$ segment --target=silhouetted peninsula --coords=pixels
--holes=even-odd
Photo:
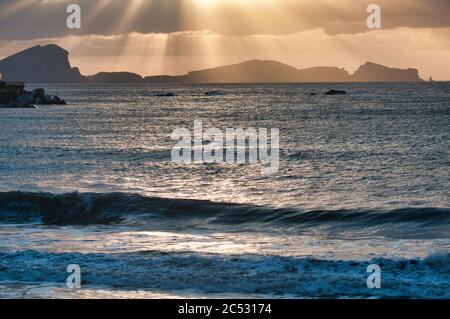
[[[84,81],[84,77],[80,73],[79,68],[72,68],[69,62],[67,51],[56,45],[48,45],[46,46],[36,46],[13,55],[0,61],[0,72],[3,76],[3,79],[12,82],[43,83],[51,83],[80,82]]]
[[[186,75],[174,76],[163,75],[143,77],[137,74],[128,72],[103,72],[90,76],[82,76],[77,68],[72,68],[69,61],[69,53],[55,44],[45,46],[37,46],[13,55],[0,61],[0,72],[5,80],[12,81],[50,83],[78,82],[83,83],[257,83],[310,82],[410,82],[424,81],[419,77],[418,69],[404,69],[392,68],[369,62],[361,66],[354,74],[349,74],[344,68],[330,67],[316,67],[305,69],[297,69],[293,67],[279,62],[267,60],[253,60],[231,65],[190,72]]]

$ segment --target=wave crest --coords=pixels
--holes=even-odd
[[[450,208],[430,208],[370,209],[352,209],[304,211],[296,209],[278,209],[262,206],[220,203],[208,201],[148,197],[135,194],[115,193],[72,193],[60,194],[16,192],[0,193],[0,222],[15,223],[38,222],[49,225],[79,225],[124,223],[132,217],[134,224],[151,220],[157,221],[172,220],[200,220],[204,223],[213,223],[238,225],[245,224],[272,225],[286,227],[308,227],[319,226],[323,224],[342,224],[348,226],[367,226],[402,223],[415,223],[424,226],[445,226],[450,224]]]

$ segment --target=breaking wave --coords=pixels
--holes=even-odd
[[[290,208],[274,208],[263,206],[221,203],[208,201],[148,197],[136,194],[116,193],[68,193],[64,194],[13,192],[0,193],[0,222],[7,223],[21,223],[38,222],[48,225],[72,225],[111,224],[126,223],[131,221],[135,224],[171,220],[197,221],[207,224],[223,224],[242,225],[246,224],[261,225],[270,225],[284,227],[312,227],[324,224],[331,224],[363,227],[388,224],[411,223],[422,226],[450,226],[450,208],[420,208],[378,209],[353,209],[304,211]]]

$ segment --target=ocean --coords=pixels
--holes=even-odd
[[[450,298],[450,82],[424,83],[265,84],[215,85],[107,85],[51,84],[33,85],[26,88],[43,87],[69,101],[68,106],[43,106],[38,109],[0,109],[0,298],[395,298]],[[171,133],[178,127],[192,129],[196,120],[202,120],[205,128],[278,128],[280,132],[280,165],[276,175],[262,175],[259,163],[183,164],[173,162]],[[81,289],[67,288],[68,265],[78,265],[81,271]],[[381,288],[370,289],[367,284],[369,265],[378,265],[381,270]],[[329,89],[346,90],[348,95],[324,96]],[[220,90],[224,95],[205,96],[206,91]],[[174,92],[176,97],[155,96],[162,92]]]

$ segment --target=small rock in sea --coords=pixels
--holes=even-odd
[[[67,105],[66,101],[57,96],[54,96],[51,100],[50,104],[63,105]]]
[[[210,92],[206,92],[205,95],[208,96],[220,96],[225,95],[225,93],[220,91],[208,91]]]
[[[318,94],[314,92],[312,92],[308,95],[312,96],[316,96]]]
[[[325,95],[344,95],[348,93],[345,91],[339,90],[335,90],[333,89],[325,93]]]
[[[170,92],[150,92],[145,94],[146,96],[155,97],[173,97],[178,96],[174,93]]]
[[[175,97],[176,95],[177,94],[170,92],[166,92],[168,93],[159,93],[155,94],[155,96],[160,97]]]
[[[65,105],[67,104],[64,100],[57,96],[46,95],[44,89],[40,88],[36,89],[31,92],[31,97],[32,103],[43,105]],[[29,99],[29,94],[27,98]]]

